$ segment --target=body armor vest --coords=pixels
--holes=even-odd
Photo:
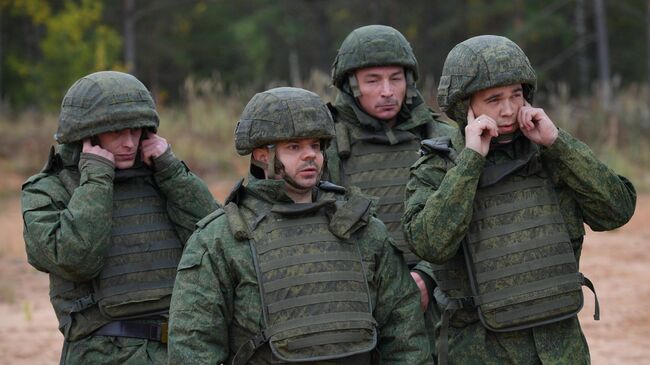
[[[260,224],[248,235],[261,296],[264,330],[252,340],[254,348],[245,343],[233,359],[233,364],[245,364],[258,348],[267,342],[275,358],[289,362],[316,361],[343,358],[363,354],[357,364],[368,362],[377,341],[376,323],[373,317],[369,290],[359,247],[353,240],[342,240],[329,230],[330,220],[324,211],[335,208],[335,200],[323,200],[316,203],[274,205]],[[227,207],[226,214],[232,215],[231,207]],[[253,217],[246,222],[255,221]]]
[[[159,190],[144,178],[152,172],[147,169],[116,170],[113,204],[113,224],[111,232],[111,245],[108,251],[105,264],[94,284],[95,295],[100,309],[105,316],[115,319],[168,311],[176,271],[182,252],[182,244],[167,213],[166,201],[160,194]]]
[[[482,172],[475,198],[471,222],[462,246],[462,252],[443,265],[432,264],[437,287],[434,293],[436,300],[445,310],[442,317],[441,338],[439,351],[440,363],[446,363],[447,349],[447,328],[451,317],[458,308],[478,309],[478,316],[485,327],[492,331],[502,332],[519,330],[564,320],[577,314],[583,305],[582,285],[586,285],[593,291],[592,283],[580,273],[565,222],[562,216],[554,187],[541,164],[537,147],[531,143],[528,153],[519,159],[486,167]],[[596,297],[596,320],[600,314]]]
[[[370,132],[356,128],[341,133],[341,129],[348,128],[343,122],[337,122],[337,144],[341,161],[341,172],[342,186],[356,186],[365,194],[378,198],[377,209],[377,216],[386,226],[392,238],[403,253],[408,266],[414,265],[420,260],[408,247],[401,225],[401,218],[404,211],[404,201],[405,187],[408,181],[410,167],[419,157],[420,142],[418,137],[412,132],[388,129],[384,132]]]
[[[59,321],[59,327],[67,340],[75,340],[85,337],[98,328],[114,319],[121,318],[144,317],[168,311],[176,270],[182,251],[182,245],[167,214],[166,203],[159,190],[148,181],[152,171],[144,169],[116,170],[114,186],[113,213],[113,225],[111,235],[111,246],[108,251],[104,267],[97,278],[91,282],[75,283],[50,274],[50,296]],[[75,170],[64,169],[57,174],[70,196],[79,184],[79,173]],[[73,314],[85,311],[84,320],[72,326]]]

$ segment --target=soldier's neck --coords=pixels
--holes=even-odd
[[[311,189],[298,189],[288,184],[285,184],[286,188],[286,193],[288,197],[292,199],[296,203],[312,203],[312,193]]]

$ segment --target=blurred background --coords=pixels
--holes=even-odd
[[[232,137],[234,126],[245,103],[257,92],[276,86],[298,86],[318,92],[327,102],[333,100],[336,90],[330,85],[329,70],[342,39],[356,27],[369,24],[386,24],[399,29],[411,43],[420,65],[419,88],[435,110],[437,82],[447,53],[456,44],[476,34],[503,34],[522,46],[538,74],[537,106],[543,107],[557,124],[591,146],[595,153],[619,173],[628,176],[642,193],[634,220],[619,232],[587,236],[599,244],[585,250],[582,266],[595,282],[604,312],[602,323],[583,320],[595,363],[639,363],[650,354],[643,342],[650,332],[650,288],[640,277],[650,278],[644,244],[650,242],[650,231],[641,219],[650,218],[647,192],[650,187],[650,0],[560,0],[538,1],[510,0],[409,1],[389,0],[185,0],[0,0],[0,317],[0,363],[57,364],[61,341],[47,296],[47,276],[30,268],[25,260],[19,198],[22,181],[40,169],[52,144],[62,97],[74,81],[91,72],[110,69],[133,73],[153,92],[161,117],[160,134],[171,142],[176,153],[207,182],[221,201],[236,178],[246,174],[248,160],[235,154]],[[623,264],[617,269],[629,271],[615,273],[617,259]]]

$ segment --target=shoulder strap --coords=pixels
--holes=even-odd
[[[444,158],[455,161],[457,155],[452,145],[451,138],[452,137],[446,136],[439,137],[427,139],[421,141],[420,155],[424,156],[432,154],[437,154]]]
[[[238,205],[231,201],[226,204],[223,208],[227,218],[231,231],[236,239],[239,241],[243,241],[250,238],[248,227],[245,223],[239,211]]]
[[[345,194],[347,190],[346,189],[345,187],[338,185],[328,181],[323,180],[319,183],[318,187],[322,190],[328,192],[332,192],[338,194]]]

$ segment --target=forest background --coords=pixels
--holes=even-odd
[[[60,102],[68,87],[78,78],[95,71],[109,69],[131,72],[152,90],[161,113],[161,132],[196,172],[209,177],[245,174],[246,160],[237,156],[232,147],[233,128],[245,103],[255,93],[274,86],[290,85],[312,89],[329,102],[336,95],[329,78],[330,65],[343,38],[357,26],[377,23],[390,25],[401,31],[411,43],[419,62],[421,75],[418,85],[432,107],[437,108],[435,98],[437,83],[446,54],[456,43],[477,34],[497,34],[509,37],[524,49],[537,72],[539,89],[535,103],[548,111],[555,122],[589,144],[599,156],[623,174],[629,175],[642,189],[650,186],[650,89],[650,0],[565,0],[543,1],[505,0],[480,1],[318,0],[211,0],[0,0],[0,172],[19,178],[38,171],[51,144]]]

